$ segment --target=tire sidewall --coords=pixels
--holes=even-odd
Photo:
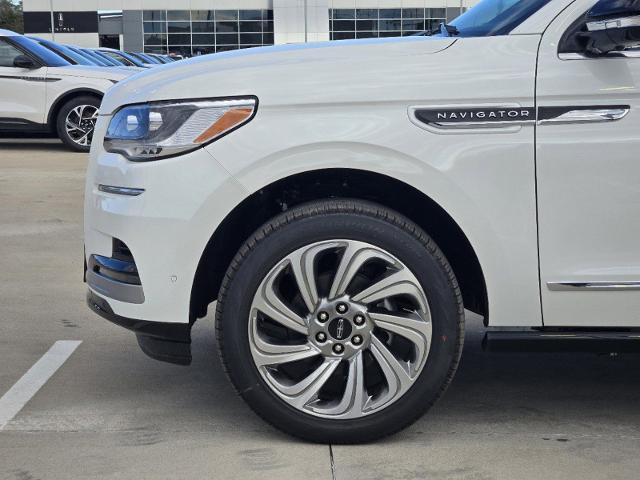
[[[373,216],[345,212],[303,217],[283,225],[261,239],[244,257],[229,284],[221,314],[217,320],[222,323],[222,349],[232,382],[250,406],[269,421],[292,434],[319,441],[334,441],[338,438],[348,442],[382,435],[388,430],[397,430],[397,425],[405,425],[427,409],[441,394],[459,357],[459,343],[461,339],[460,307],[446,261],[433,242],[421,231],[411,233],[397,225]],[[311,243],[336,239],[358,240],[372,244],[392,254],[413,272],[425,291],[429,304],[432,323],[432,343],[426,363],[419,377],[402,397],[380,411],[358,419],[336,420],[317,417],[302,412],[289,405],[275,394],[263,379],[253,361],[250,348],[248,323],[253,297],[260,283],[274,266],[290,253]],[[429,251],[421,237],[429,243],[435,251]]]

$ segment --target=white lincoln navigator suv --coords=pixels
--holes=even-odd
[[[214,301],[219,350],[230,378],[240,395],[261,417],[293,435],[320,442],[360,442],[390,434],[410,424],[441,396],[456,370],[463,344],[465,309],[482,315],[489,332],[486,345],[580,349],[626,348],[638,341],[628,333],[640,327],[640,57],[633,48],[640,44],[640,0],[485,0],[431,36],[334,42],[244,50],[188,60],[143,73],[119,83],[105,95],[96,126],[86,187],[85,222],[88,305],[98,314],[135,332],[142,350],[154,358],[184,364],[191,362],[190,329]]]

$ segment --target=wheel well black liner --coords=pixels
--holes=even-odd
[[[476,254],[466,236],[454,220],[439,205],[426,195],[408,184],[384,175],[363,170],[345,169],[327,169],[307,172],[289,177],[271,184],[256,192],[243,201],[224,219],[210,239],[200,260],[192,288],[190,311],[192,319],[206,316],[208,305],[216,299],[227,268],[240,247],[249,236],[266,221],[286,209],[309,201],[327,198],[353,198],[372,201],[398,211],[420,226],[433,238],[450,262],[461,288],[465,308],[484,316],[488,325],[488,303],[485,279]]]
[[[68,101],[76,97],[86,95],[95,97],[102,100],[104,93],[94,89],[86,88],[78,88],[66,92],[55,100],[50,109],[47,120],[47,124],[52,131],[55,131],[55,126],[58,113],[62,106]]]

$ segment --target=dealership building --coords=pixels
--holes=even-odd
[[[440,22],[453,19],[478,0],[23,0],[25,33],[39,36],[65,43],[88,47],[102,46],[127,50],[161,53],[172,52],[188,56],[266,45],[317,41],[411,35],[421,31],[437,28]]]

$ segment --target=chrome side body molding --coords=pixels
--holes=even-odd
[[[439,128],[461,128],[494,127],[533,124],[536,118],[536,112],[534,107],[525,107],[509,105],[497,105],[499,106],[441,107],[429,108],[415,107],[410,110],[410,114],[418,121]]]
[[[131,196],[138,196],[142,194],[145,190],[140,188],[132,188],[116,186],[100,184],[98,186],[98,190],[105,193],[120,195]]]
[[[627,116],[630,111],[630,105],[561,106],[546,106],[538,107],[537,112],[535,107],[503,106],[476,106],[462,107],[458,106],[444,107],[425,107],[417,106],[409,108],[409,116],[411,121],[418,126],[438,130],[491,129],[503,129],[530,125],[563,124],[618,121]]]
[[[617,121],[625,117],[630,112],[630,106],[603,106],[571,107],[540,107],[538,111],[538,125],[554,123],[576,123]]]
[[[582,282],[572,282],[566,281],[564,282],[547,282],[548,289],[552,291],[564,291],[587,290],[600,290],[605,291],[628,290],[640,290],[640,281],[610,282],[604,281]]]

